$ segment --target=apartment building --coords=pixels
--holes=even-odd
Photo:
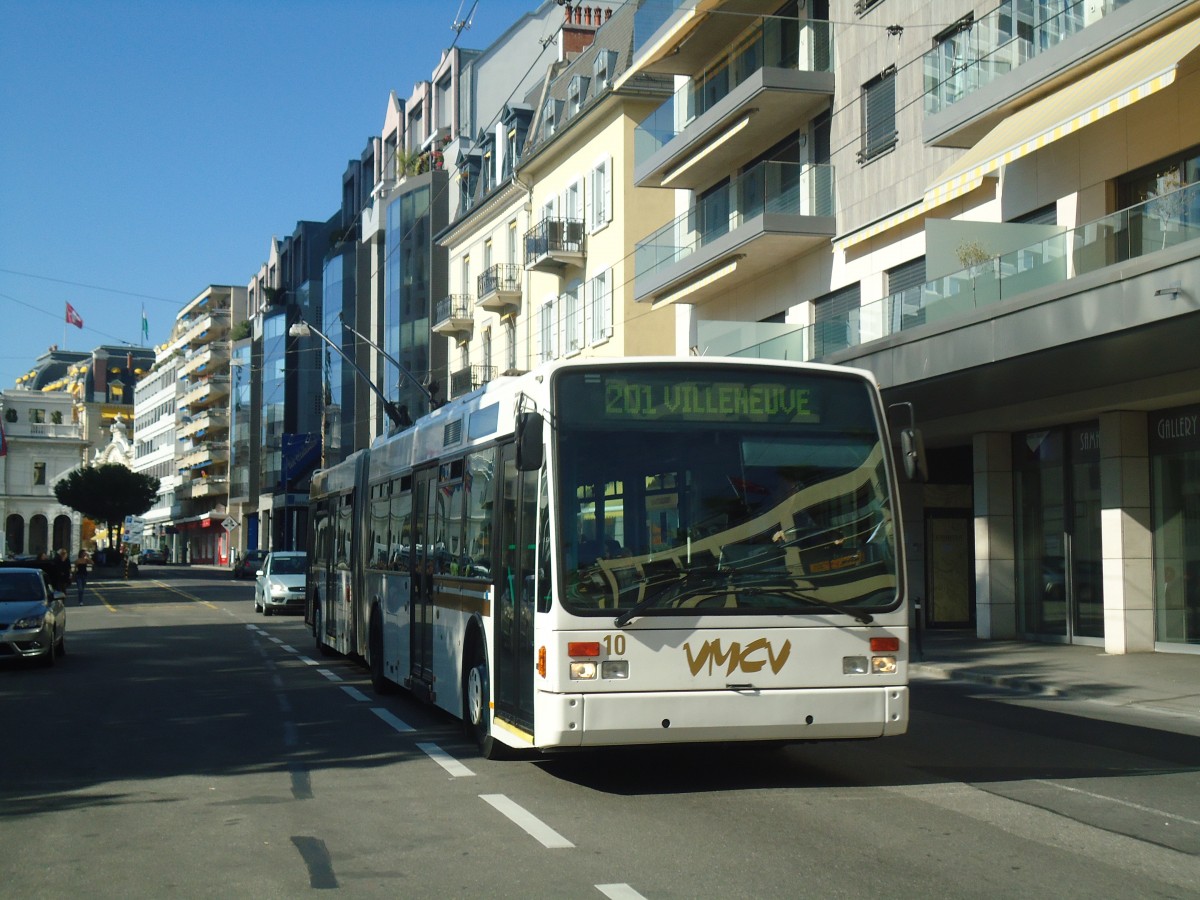
[[[634,6],[613,7],[566,7],[558,38],[558,58],[545,68],[540,83],[517,102],[506,104],[495,129],[481,138],[473,156],[464,159],[465,211],[440,238],[450,251],[450,293],[440,302],[433,329],[451,340],[451,394],[463,393],[504,372],[523,371],[542,361],[570,355],[639,355],[673,352],[674,342],[669,315],[637,307],[629,287],[635,230],[647,223],[667,222],[675,206],[671,194],[634,187],[630,162],[636,124],[671,93],[671,80],[653,75],[630,79],[617,91],[616,81],[629,65],[633,47]]]
[[[174,559],[182,549],[175,547],[174,521],[178,513],[177,490],[182,481],[176,461],[177,447],[176,428],[179,355],[174,341],[168,341],[156,348],[156,362],[134,387],[134,440],[132,468],[136,472],[158,478],[160,486],[154,505],[144,515],[146,526],[142,546],[166,549]],[[174,328],[178,335],[179,323]]]
[[[177,508],[173,506],[177,548],[174,558],[192,563],[227,564],[230,559],[229,537],[222,524],[227,515],[229,486],[230,329],[233,303],[244,303],[244,288],[225,285],[210,285],[184,306],[176,318],[171,344],[177,360],[176,432],[176,467],[180,481],[176,487]]]
[[[307,534],[307,493],[309,476],[321,462],[325,397],[323,368],[326,345],[314,332],[301,337],[291,334],[294,326],[303,321],[321,329],[324,279],[323,261],[336,240],[340,215],[335,215],[326,221],[299,221],[290,237],[271,240],[268,257],[245,289],[246,318],[251,322],[250,349],[241,344],[237,380],[244,379],[245,361],[249,360],[251,413],[242,423],[250,429],[251,463],[255,469],[245,483],[249,496],[241,503],[245,511],[237,541],[240,548],[279,550],[303,549]]]
[[[50,555],[59,548],[66,548],[72,555],[93,535],[82,533],[83,519],[79,513],[59,503],[54,494],[54,483],[84,464],[88,445],[84,438],[84,426],[75,419],[75,401],[69,392],[16,388],[0,391],[0,519],[4,524],[4,543],[0,557],[7,559],[24,556],[35,557],[43,551]]]
[[[980,636],[1091,643],[1110,652],[1197,650],[1200,639],[1200,485],[1195,479],[1200,386],[1191,338],[1197,325],[1196,257],[1200,254],[1200,115],[1191,101],[1200,55],[1200,3],[1160,0],[930,4],[906,0],[865,0],[852,4],[681,1],[640,7],[631,77],[642,72],[670,73],[679,85],[673,106],[644,121],[634,183],[677,190],[681,219],[639,240],[635,290],[641,303],[675,305],[698,352],[826,361],[874,370],[889,403],[912,403],[930,448],[932,482],[905,495],[911,580],[928,626],[974,628]]]

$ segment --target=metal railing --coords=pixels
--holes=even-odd
[[[477,297],[481,299],[497,292],[520,292],[522,288],[521,282],[522,272],[522,267],[512,264],[494,264],[477,277]]]

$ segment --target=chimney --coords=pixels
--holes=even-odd
[[[597,29],[612,16],[611,8],[576,6],[567,5],[564,9],[564,21],[559,38],[559,61],[569,61],[591,46]]]

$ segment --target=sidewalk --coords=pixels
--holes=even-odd
[[[954,680],[1014,689],[1038,694],[1099,702],[1115,706],[1147,709],[1200,720],[1200,654],[1142,653],[1109,656],[1100,647],[1011,641],[984,641],[965,631],[924,631],[921,636],[921,653],[913,646],[909,668],[912,680]]]

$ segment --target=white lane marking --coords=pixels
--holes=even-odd
[[[1191,825],[1200,826],[1200,821],[1173,814],[1154,808],[1065,785],[1045,780],[1035,779],[1037,783],[1100,800],[1113,803],[1143,812],[1171,819]]]
[[[612,900],[645,900],[644,896],[638,892],[629,885],[624,883],[594,885],[600,892]]]
[[[261,629],[255,624],[250,623],[246,625],[247,629],[252,631],[261,633]]]
[[[277,671],[272,671],[271,679],[275,688],[282,690],[284,686],[282,678]]]
[[[360,702],[370,701],[369,697],[355,687],[347,685],[341,685],[341,689],[353,699]]]
[[[418,742],[416,746],[424,752],[452,776],[457,777],[468,777],[476,775],[473,771],[447,753],[435,743],[422,743]]]
[[[298,654],[298,659],[306,665],[310,666],[314,666],[318,665],[318,662],[309,657],[305,656],[301,654]]]
[[[500,794],[479,795],[482,799],[549,849],[573,848],[574,844],[569,841],[508,797]]]
[[[299,652],[295,648],[289,645],[285,644],[281,644],[281,648],[288,652],[293,654],[297,654]]]
[[[415,731],[413,727],[404,722],[388,711],[380,708],[373,708],[371,711],[398,732],[407,733]]]
[[[284,643],[282,639],[274,636],[268,636],[268,639],[272,642],[278,645],[282,645]]]
[[[284,721],[284,745],[287,747],[293,747],[297,745],[298,741],[298,732],[295,723],[291,721]]]
[[[341,677],[335,673],[327,669],[318,669],[318,674],[320,674],[330,681],[337,682],[343,681]]]

